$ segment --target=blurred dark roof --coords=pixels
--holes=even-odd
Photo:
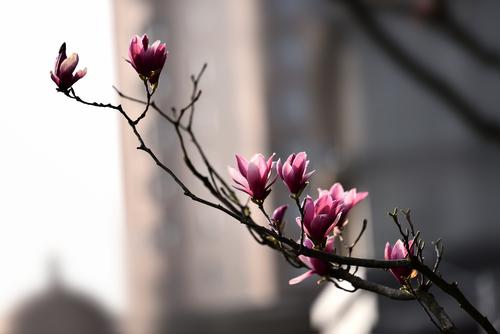
[[[114,321],[100,305],[88,297],[66,289],[59,285],[55,285],[39,295],[34,297],[29,300],[15,313],[12,324],[12,334],[116,334],[115,325]]]

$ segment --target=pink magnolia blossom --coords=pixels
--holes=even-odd
[[[288,207],[288,205],[281,205],[273,211],[273,213],[271,217],[271,221],[275,228],[279,231],[281,231],[285,224],[284,217],[285,214]]]
[[[278,160],[277,166],[277,170],[278,174],[293,195],[299,196],[307,184],[310,177],[315,171],[312,171],[308,173],[306,172],[309,162],[307,159],[307,156],[305,152],[301,152],[297,154],[291,154],[283,164],[281,164],[281,160]]]
[[[331,232],[338,222],[341,216],[341,210],[342,208],[339,201],[334,199],[329,193],[323,193],[317,200],[313,201],[311,197],[307,196],[304,202],[303,212],[304,219],[303,223],[305,232],[312,241],[317,244],[321,244],[324,240]],[[297,224],[301,227],[301,218],[297,216],[296,220]]]
[[[238,170],[228,166],[228,170],[233,180],[237,184],[233,187],[237,189],[245,192],[251,196],[252,200],[259,202],[264,201],[271,191],[270,188],[275,181],[276,177],[271,181],[270,178],[272,170],[274,154],[269,157],[267,161],[263,155],[259,153],[254,155],[248,162],[244,157],[236,154],[236,158]]]
[[[308,257],[300,254],[299,258],[310,270],[299,276],[288,281],[290,285],[298,284],[309,277],[315,274],[322,276],[327,276],[329,271],[330,266],[328,262],[320,259]],[[325,247],[323,251],[328,253],[332,253],[334,248],[334,238],[335,237],[331,236],[327,239]],[[314,243],[309,239],[304,239],[304,246],[311,249],[314,247]]]
[[[158,40],[156,41],[150,46],[148,37],[145,33],[141,38],[137,35],[132,38],[129,48],[129,59],[127,60],[134,68],[143,80],[148,80],[154,89],[157,87],[160,74],[165,63],[168,53],[166,49],[166,44]]]
[[[408,252],[402,240],[398,239],[392,247],[388,241],[385,247],[384,256],[385,260],[403,260],[408,258]],[[398,281],[403,285],[405,284],[407,279],[412,278],[416,275],[416,271],[412,269],[407,267],[402,266],[389,269],[391,272]],[[410,252],[414,253],[414,241],[410,239],[409,244]]]
[[[68,90],[73,84],[86,75],[88,69],[79,70],[73,74],[75,69],[78,64],[79,60],[78,54],[72,53],[68,58],[66,55],[66,43],[63,43],[60,48],[58,56],[56,59],[54,70],[50,72],[51,78],[58,86],[59,90],[64,91]]]
[[[343,228],[347,223],[347,216],[350,210],[356,205],[363,200],[368,196],[368,192],[360,192],[359,194],[355,188],[345,191],[342,185],[337,182],[331,187],[329,191],[319,189],[320,196],[329,193],[335,201],[339,201],[341,208],[342,214],[336,227],[336,231],[337,235]]]

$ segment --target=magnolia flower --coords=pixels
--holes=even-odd
[[[155,41],[150,47],[148,37],[145,33],[141,38],[137,35],[132,38],[129,48],[129,59],[127,60],[134,68],[140,76],[142,80],[148,80],[154,90],[158,86],[159,77],[166,60],[168,53],[166,49],[166,44],[159,41],[160,40]]]
[[[275,181],[276,177],[272,180],[270,180],[272,169],[274,154],[266,161],[264,156],[260,153],[255,155],[248,161],[243,157],[237,154],[235,155],[236,157],[238,170],[228,166],[228,170],[233,180],[237,184],[233,187],[237,189],[245,192],[251,196],[252,200],[259,202],[264,201],[271,191],[270,188]]]
[[[299,258],[310,270],[299,276],[288,281],[290,285],[298,284],[309,277],[315,274],[322,276],[327,276],[330,266],[328,262],[320,259],[308,257],[300,254]],[[327,239],[325,247],[323,251],[328,253],[332,253],[334,248],[334,238],[335,237],[331,236]],[[304,246],[308,248],[312,249],[314,246],[313,242],[309,239],[304,239]]]
[[[287,159],[282,165],[280,159],[277,164],[277,170],[278,174],[293,195],[299,196],[307,184],[310,177],[314,172],[314,171],[307,173],[306,172],[309,162],[307,159],[307,156],[305,152],[301,152],[297,154],[291,154]]]
[[[78,54],[74,53],[67,57],[66,54],[66,43],[63,43],[60,48],[58,57],[56,59],[54,70],[54,72],[50,71],[51,78],[58,86],[59,90],[64,91],[68,90],[73,84],[86,75],[88,69],[79,70],[73,74],[74,71],[79,61]]]
[[[408,258],[408,252],[402,240],[398,239],[392,248],[389,242],[386,243],[384,254],[384,260],[403,260]],[[409,278],[414,278],[418,272],[412,269],[407,267],[402,266],[389,269],[394,276],[400,283],[400,284],[404,285]],[[414,241],[410,239],[409,243],[409,247],[412,254],[414,253]]]
[[[309,238],[317,244],[322,243],[325,238],[329,235],[338,222],[341,216],[341,210],[342,208],[339,204],[340,202],[333,199],[329,193],[324,193],[314,202],[310,196],[307,196],[304,202],[303,213],[303,223],[305,232]],[[296,222],[300,227],[302,222],[300,217],[296,217]]]
[[[281,231],[285,224],[284,217],[285,214],[288,207],[288,205],[282,205],[275,209],[271,217],[271,221],[277,231]]]
[[[336,227],[336,233],[338,234],[347,223],[347,216],[349,212],[353,207],[364,199],[368,196],[368,192],[363,192],[357,193],[356,188],[350,189],[349,191],[345,191],[341,184],[337,182],[331,187],[329,191],[325,190],[318,189],[320,196],[322,196],[325,194],[330,194],[334,200],[338,201],[342,208],[342,214]]]

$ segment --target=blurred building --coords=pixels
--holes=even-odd
[[[412,208],[415,222],[428,243],[428,260],[433,258],[430,241],[443,236],[446,251],[442,270],[446,278],[460,282],[467,296],[491,318],[499,317],[498,267],[496,263],[499,208],[496,190],[500,185],[498,148],[478,138],[440,100],[393,63],[364,33],[344,10],[328,1],[280,0],[266,1],[199,0],[142,2],[127,0],[115,2],[118,55],[124,57],[132,35],[146,32],[154,39],[166,40],[170,53],[157,96],[157,103],[166,110],[187,104],[191,90],[189,75],[198,72],[204,62],[210,64],[202,81],[203,97],[197,105],[195,128],[210,158],[222,173],[234,162],[233,153],[277,152],[283,159],[291,152],[306,150],[317,172],[310,190],[329,187],[336,179],[370,192],[370,202],[362,204],[351,219],[353,232],[365,216],[371,224],[357,255],[382,258],[384,243],[399,238],[386,213],[395,207]],[[402,329],[391,320],[395,313],[409,332],[420,333],[434,330],[418,303],[401,303],[380,298],[364,293],[349,296],[330,287],[319,299],[313,315],[315,329],[309,324],[311,304],[321,290],[312,281],[290,289],[286,282],[298,272],[270,250],[260,247],[242,228],[223,215],[190,201],[144,154],[135,150],[136,143],[125,124],[123,130],[131,305],[127,319],[130,333],[274,333],[341,332],[365,321],[357,330],[392,333]],[[500,76],[491,74],[456,45],[413,18],[392,13],[380,16],[383,27],[404,47],[487,113],[500,105],[500,95],[496,94]],[[151,113],[141,128],[152,148],[198,195],[207,195],[203,188],[192,180],[182,162],[176,138],[168,123]],[[453,12],[488,45],[500,50],[496,34],[499,28],[494,16],[500,9],[496,1],[466,2],[454,1]],[[142,84],[125,61],[119,67],[120,89],[131,96],[142,96]],[[441,299],[460,329],[471,331],[477,327],[448,299]],[[390,274],[368,270],[368,278],[396,286]],[[275,206],[287,200],[286,193],[274,192]],[[140,112],[141,106],[123,100],[125,108]],[[289,223],[295,213],[288,213]]]
[[[88,297],[71,290],[59,284],[55,284],[43,292],[25,301],[15,312],[10,320],[10,324],[8,333],[13,334],[118,334],[118,323],[99,304]]]

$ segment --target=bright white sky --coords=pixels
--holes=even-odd
[[[57,93],[49,75],[62,42],[66,40],[68,53],[77,52],[80,56],[79,68],[88,67],[88,75],[75,85],[78,94],[90,100],[116,101],[111,85],[115,84],[115,58],[111,1],[99,0],[73,1],[62,0],[32,1],[10,1],[2,6],[0,13],[0,29],[3,33],[0,57],[0,111],[1,117],[0,146],[0,317],[4,316],[20,299],[47,283],[48,275],[47,262],[56,256],[60,263],[63,279],[69,285],[89,293],[119,313],[125,306],[124,225],[121,186],[121,151],[119,141],[119,116],[112,111],[87,107],[72,101]]]

